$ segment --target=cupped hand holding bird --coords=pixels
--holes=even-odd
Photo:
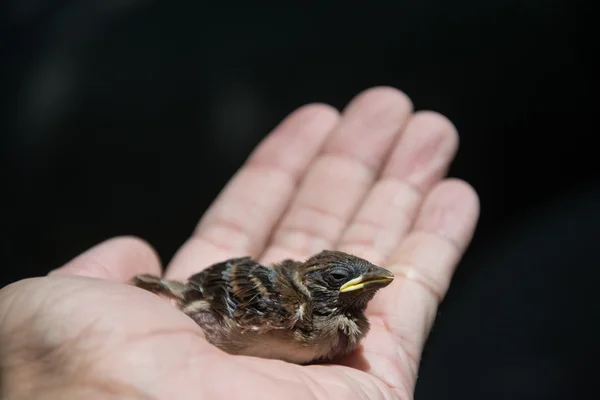
[[[201,219],[191,237],[183,244],[164,272],[151,246],[134,237],[117,237],[97,245],[44,277],[25,279],[0,290],[0,389],[6,398],[85,399],[373,399],[412,399],[422,349],[455,269],[471,239],[479,214],[478,196],[465,181],[444,178],[459,146],[456,130],[447,118],[434,112],[414,112],[410,101],[404,93],[390,87],[376,87],[358,94],[341,113],[326,105],[313,104],[299,108],[282,121],[258,146]],[[159,296],[126,283],[137,274],[159,275],[168,280],[183,281],[206,267],[232,258],[249,256],[267,266],[286,259],[305,260],[323,250],[337,250],[354,255],[391,271],[396,279],[374,296],[365,311],[371,327],[357,349],[334,363],[303,365],[265,358],[229,354],[209,343],[198,324]]]

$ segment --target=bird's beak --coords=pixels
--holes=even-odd
[[[394,275],[389,270],[380,267],[374,266],[366,273],[345,283],[339,290],[341,292],[348,292],[365,288],[373,289],[376,288],[382,288],[390,284],[394,280]]]

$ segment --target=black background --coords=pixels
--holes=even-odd
[[[597,320],[600,310],[595,294],[600,276],[597,255],[600,222],[594,98],[590,12],[580,4],[563,1],[417,1],[264,8],[235,5],[204,5],[199,2],[117,1],[12,1],[7,9],[2,44],[3,84],[2,159],[4,210],[1,285],[55,268],[94,244],[120,234],[135,234],[151,242],[166,263],[216,195],[260,139],[294,108],[310,102],[327,102],[341,109],[356,93],[375,85],[391,85],[408,93],[417,109],[432,109],[447,115],[459,129],[462,146],[450,174],[468,180],[481,195],[482,213],[474,241],[460,266],[423,356],[416,399],[551,399],[594,398],[592,366],[599,353]]]

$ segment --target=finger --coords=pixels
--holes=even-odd
[[[344,112],[342,118],[325,144],[322,152],[307,173],[290,208],[275,231],[268,249],[261,258],[265,262],[278,261],[285,258],[304,258],[323,249],[334,248],[349,220],[368,191],[386,159],[395,141],[401,132],[412,110],[411,101],[405,94],[395,89],[386,87],[377,87],[365,91],[352,100]]]
[[[139,238],[126,236],[113,238],[98,244],[70,261],[61,267],[52,271],[47,275],[70,275],[92,277],[127,283],[134,275],[143,274],[161,275],[161,263],[155,251],[145,242]]]
[[[170,279],[183,279],[213,263],[237,256],[257,256],[262,252],[272,230],[286,208],[295,191],[297,185],[333,127],[339,119],[339,113],[334,109],[326,105],[316,104],[302,107],[286,118],[257,148],[218,197],[202,219],[193,235],[176,254],[166,273]]]
[[[413,225],[424,196],[434,184],[444,177],[456,153],[458,146],[458,137],[455,127],[445,116],[432,112],[418,112],[410,120],[382,173],[381,177],[374,186],[340,241],[339,249],[348,253],[363,257],[376,264],[382,263],[397,246]]]
[[[374,298],[369,307],[368,314],[381,318],[393,335],[397,346],[405,351],[407,360],[412,360],[412,369],[416,372],[422,348],[431,328],[439,304],[447,292],[455,268],[471,240],[479,215],[479,199],[472,187],[460,180],[448,179],[437,185],[427,197],[417,219],[413,230],[391,256],[386,265],[396,276],[394,282]]]

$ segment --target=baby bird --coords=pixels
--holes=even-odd
[[[363,259],[343,252],[325,250],[302,262],[288,259],[271,266],[260,265],[250,257],[233,258],[213,265],[189,278],[187,283],[165,280],[153,275],[139,275],[133,278],[132,284],[173,301],[180,310],[194,320],[202,328],[207,341],[229,354],[242,355],[281,360],[298,364],[324,362],[348,354],[354,350],[369,330],[369,323],[364,313],[366,306],[378,290],[390,284],[394,278],[392,273]]]

